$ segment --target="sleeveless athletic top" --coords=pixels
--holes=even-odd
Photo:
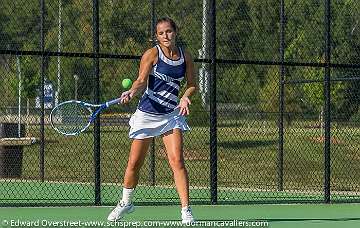
[[[180,87],[180,83],[184,78],[186,70],[185,59],[184,54],[181,48],[179,48],[180,56],[179,60],[172,60],[166,57],[159,45],[156,46],[158,53],[158,61],[153,67],[148,79],[148,83],[147,88],[139,102],[138,109],[144,112],[159,115],[163,114],[167,114],[173,112],[178,104],[178,96]]]

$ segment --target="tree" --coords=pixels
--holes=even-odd
[[[279,97],[280,91],[279,82],[280,78],[279,71],[280,71],[278,66],[272,66],[268,68],[266,76],[266,80],[265,84],[261,89],[259,96],[259,109],[264,112],[271,113],[279,113]],[[296,85],[286,84],[284,88],[284,95],[285,117],[289,125],[290,125],[293,118],[293,114],[301,111],[302,109],[301,105],[299,101],[299,97],[301,97],[301,92]]]
[[[217,84],[218,88],[217,101],[223,103],[240,103],[244,105],[256,105],[259,89],[259,82],[258,78],[254,76],[254,71],[253,67],[240,65],[240,66],[227,66],[223,68],[222,72],[221,67],[217,75],[218,76],[218,80]]]
[[[340,1],[334,2],[332,11],[333,15],[332,30],[333,37],[332,50],[332,62],[339,62],[358,63],[360,60],[360,17],[358,13],[360,9],[360,2],[355,0],[349,0],[345,1]],[[333,116],[334,119],[349,120],[352,115],[356,114],[360,104],[360,82],[357,80],[343,83],[343,92],[342,99],[339,101]],[[356,69],[348,69],[345,68],[332,71],[332,78],[354,78],[359,77],[360,70]]]

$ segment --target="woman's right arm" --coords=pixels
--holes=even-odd
[[[147,85],[147,81],[150,73],[154,64],[156,63],[157,59],[157,50],[155,47],[146,51],[143,55],[141,59],[139,70],[138,78],[134,82],[129,90],[125,92],[121,95],[121,103],[128,103],[140,90],[140,92],[144,90]]]

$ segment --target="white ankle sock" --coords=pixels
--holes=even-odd
[[[189,207],[190,209],[190,206],[186,206],[181,208],[183,209],[180,211],[186,211]]]
[[[123,188],[122,197],[122,201],[126,204],[130,204],[132,201],[132,197],[134,190],[134,188]]]

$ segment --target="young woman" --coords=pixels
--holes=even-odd
[[[133,139],[130,152],[127,166],[124,177],[122,199],[108,216],[108,221],[115,221],[120,219],[126,214],[134,211],[134,206],[131,199],[139,179],[139,172],[147,153],[152,137],[161,136],[166,149],[167,155],[173,174],[182,209],[181,210],[181,218],[183,223],[189,223],[195,221],[189,203],[189,187],[188,174],[184,164],[183,149],[183,141],[182,132],[189,129],[184,116],[189,114],[190,96],[194,94],[196,90],[196,86],[194,72],[194,66],[191,55],[176,45],[177,26],[171,18],[160,18],[156,24],[156,37],[159,44],[144,53],[141,59],[138,78],[133,84],[130,90],[124,92],[121,96],[121,103],[127,103],[133,98],[136,93],[146,89],[140,100],[136,111],[132,116],[129,122],[130,127],[129,137]],[[186,90],[179,101],[178,99],[180,83],[183,79],[186,79]]]

